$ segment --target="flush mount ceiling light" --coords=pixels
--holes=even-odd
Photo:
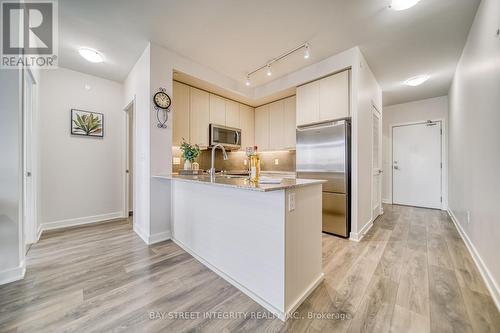
[[[430,76],[428,75],[419,75],[408,79],[403,83],[406,85],[414,87],[422,84],[428,80]]]
[[[95,63],[100,63],[104,61],[104,59],[102,55],[98,52],[92,49],[88,48],[80,48],[79,50],[79,54],[85,59],[90,62]]]
[[[303,43],[295,48],[275,58],[263,65],[250,72],[247,73],[246,78],[246,83],[245,81],[246,86],[250,86],[250,76],[259,71],[265,68],[267,69],[266,73],[268,77],[272,75],[271,66],[274,63],[281,60],[286,57],[295,52],[299,50],[304,49],[304,59],[308,59],[310,56],[310,47],[309,43]]]
[[[391,5],[388,7],[390,8],[397,11],[405,10],[410,8],[416,5],[420,0],[392,0]]]

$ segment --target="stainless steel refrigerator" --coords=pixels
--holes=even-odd
[[[350,119],[333,121],[301,126],[297,126],[296,165],[298,178],[321,179],[328,180],[323,185],[323,193],[322,197],[323,207],[323,232],[343,237],[349,237],[350,227],[350,148],[351,126]]]

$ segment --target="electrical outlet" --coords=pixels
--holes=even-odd
[[[470,224],[471,220],[471,212],[469,211],[467,211],[467,224]]]
[[[277,159],[274,159],[274,165],[279,165],[279,159],[275,158]]]
[[[296,202],[295,198],[295,194],[294,192],[290,192],[289,195],[289,208],[288,206],[289,212],[296,210],[295,209]]]
[[[243,162],[246,167],[248,163],[247,159],[246,158]]]
[[[173,160],[173,164],[176,165],[180,165],[181,161],[182,160],[178,157],[174,157]]]

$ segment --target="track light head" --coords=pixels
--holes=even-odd
[[[269,63],[267,66],[267,76],[271,76],[272,74],[271,67]]]
[[[308,59],[310,56],[309,44],[306,43],[304,47],[305,47],[304,55],[304,59]]]

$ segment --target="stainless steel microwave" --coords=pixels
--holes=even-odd
[[[241,129],[234,128],[215,124],[209,124],[209,145],[213,146],[217,144],[220,144],[227,148],[231,150],[234,149],[239,149],[241,146]]]

